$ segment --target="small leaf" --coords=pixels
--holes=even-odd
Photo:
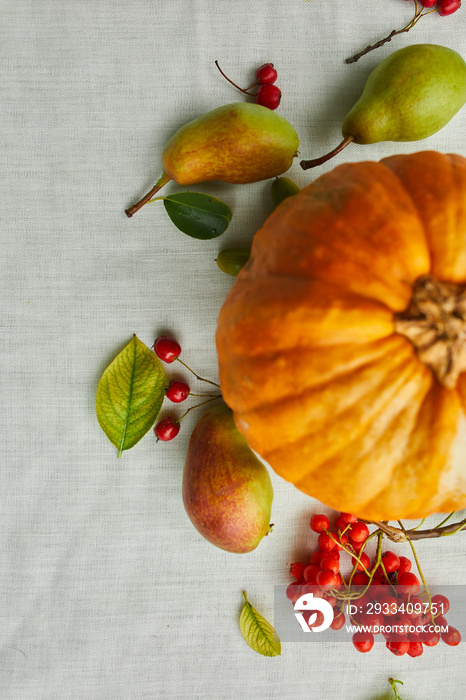
[[[205,240],[220,236],[226,229],[231,221],[232,215],[230,207],[220,200],[206,194],[191,192],[183,192],[163,197],[164,205],[171,220],[179,230],[192,237]]]
[[[165,393],[165,373],[158,357],[145,346],[134,334],[132,339],[105,370],[98,384],[96,402],[97,417],[100,425],[107,436],[118,450],[118,456],[121,457],[123,451],[133,447],[148,431],[154,423],[162,405]]]
[[[241,632],[245,640],[252,649],[265,656],[276,656],[281,654],[281,644],[277,634],[273,627],[248,601],[245,592],[243,592],[245,602],[240,615],[239,623]]]

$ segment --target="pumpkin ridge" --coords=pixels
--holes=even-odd
[[[386,375],[399,372],[401,367],[416,360],[416,353],[409,342],[398,345],[396,363],[386,370],[386,374],[377,371],[380,364],[387,362],[387,356],[393,357],[393,348],[387,348],[379,355],[357,365],[351,365],[337,374],[322,381],[302,387],[298,392],[295,385],[289,385],[285,394],[274,394],[273,399],[259,402],[242,414],[247,423],[247,416],[257,412],[268,411],[279,402],[281,409],[286,409],[286,405],[294,403],[314,394],[318,395],[327,390],[333,391],[332,385],[336,382],[340,385],[341,381],[351,376],[351,382],[347,383],[349,389],[353,383],[364,385],[356,379],[364,374],[371,373],[378,377],[379,381],[361,394],[358,400],[362,400],[371,392],[378,393],[380,386],[386,382]],[[354,402],[340,410],[336,409],[333,416],[340,416],[352,406]],[[387,338],[396,338],[398,334],[393,334]]]
[[[342,484],[342,488],[348,511],[360,516],[368,517],[368,506],[372,501],[376,502],[380,501],[380,494],[388,489],[397,466],[397,462],[391,463],[389,471],[385,474],[372,463],[375,452],[379,454],[379,461],[383,459],[384,463],[387,450],[387,435],[396,433],[399,440],[399,432],[396,427],[401,421],[405,430],[404,437],[400,444],[396,446],[398,450],[404,452],[406,447],[409,443],[416,428],[418,417],[425,399],[429,392],[431,384],[427,373],[420,373],[413,368],[409,378],[405,381],[401,391],[405,390],[404,408],[396,412],[386,424],[378,428],[378,436],[372,446],[368,444],[364,450],[357,453],[357,459],[358,471],[366,465],[371,474],[363,476],[359,474],[357,481],[351,478],[354,465],[344,458],[344,464],[348,464],[347,468],[339,472],[338,482]],[[319,465],[318,470],[322,472],[323,478],[327,478],[333,462],[336,458],[341,459],[343,450],[340,451]],[[305,486],[304,490],[309,494],[312,490],[304,477],[301,481],[294,482],[298,489]],[[343,449],[352,451],[356,442],[362,438],[363,432],[345,445]],[[343,496],[340,494],[333,503],[330,498],[325,504],[336,509],[337,501],[341,504]],[[386,405],[373,415],[373,422],[384,416]],[[370,499],[362,498],[365,487],[372,491]],[[383,477],[383,483],[375,487],[374,470],[377,478]],[[354,496],[345,496],[349,484]],[[306,476],[314,474],[314,470],[308,471]],[[336,494],[335,489],[331,486],[332,493]],[[378,517],[373,519],[381,519],[382,515]],[[409,419],[409,426],[405,425]],[[413,404],[417,406],[414,411]]]
[[[367,430],[367,425],[372,423],[377,417],[385,413],[387,408],[403,387],[411,382],[424,369],[407,361],[404,370],[400,373],[400,364],[393,366],[390,372],[384,378],[387,387],[385,392],[380,393],[380,383],[371,388],[371,393],[377,397],[379,401],[370,402],[370,408],[365,401],[367,394],[357,402],[364,401],[364,421],[352,419],[351,417],[354,412],[355,402],[352,403],[339,412],[335,411],[332,417],[328,416],[324,423],[316,421],[314,426],[310,427],[306,421],[303,422],[305,432],[297,439],[281,443],[279,447],[272,449],[258,450],[268,462],[271,458],[278,463],[280,455],[291,448],[295,449],[301,445],[305,448],[305,443],[309,441],[309,437],[333,432],[328,429],[334,417],[338,417],[339,428],[344,432],[345,420],[352,427],[353,433],[351,437],[344,436],[345,445],[350,445],[359,439]],[[335,440],[330,448],[328,444],[325,459],[312,467],[308,463],[302,465],[308,475],[321,468],[325,474],[325,464],[335,458],[340,450],[339,441]],[[248,424],[248,414],[242,414],[239,423],[239,428],[243,420]],[[296,470],[294,482],[296,485],[300,481],[298,469]],[[389,382],[389,375],[395,375],[393,382]]]
[[[417,413],[417,419],[411,434],[419,437],[413,451],[409,450],[402,461],[395,464],[395,468],[392,472],[392,481],[390,486],[380,492],[376,500],[382,505],[385,510],[377,519],[387,519],[387,513],[393,512],[391,502],[402,482],[405,493],[411,493],[410,481],[418,485],[418,491],[410,498],[405,496],[404,505],[404,511],[395,517],[400,518],[425,517],[435,512],[444,512],[443,498],[449,499],[450,494],[443,494],[439,500],[439,487],[443,479],[448,456],[441,445],[436,444],[444,438],[441,430],[436,430],[439,417],[445,421],[443,406],[440,408],[436,405],[439,395],[443,395],[443,401],[452,402],[453,394],[433,381],[431,388],[426,394]],[[420,437],[421,433],[427,445],[422,444],[421,458],[424,453],[430,455],[427,465],[423,469],[422,461],[413,465],[413,458],[419,450]],[[423,425],[426,421],[426,413],[428,418],[427,422],[434,426],[434,430],[425,430]],[[425,494],[420,494],[419,490],[428,483],[428,501]],[[432,467],[435,455],[439,464],[435,471]],[[421,469],[423,478],[419,482],[418,475]],[[413,438],[408,446],[412,446]],[[380,504],[378,508],[380,513]]]
[[[422,151],[406,157],[390,156],[380,161],[393,172],[403,184],[413,202],[424,230],[431,262],[431,274],[436,278],[458,283],[466,283],[466,240],[462,232],[466,226],[466,158],[453,154],[442,154],[435,151]]]
[[[411,290],[411,282],[420,275],[430,273],[430,257],[423,225],[418,212],[404,184],[391,169],[382,164],[369,161],[362,164],[343,164],[323,175],[300,192],[282,216],[269,219],[256,235],[253,242],[253,256],[257,256],[255,270],[270,275],[279,270],[292,271],[292,275],[309,277],[344,284],[344,289],[384,304],[394,311],[401,311],[407,304]],[[276,240],[274,236],[275,229],[280,227],[282,231],[290,230],[292,235]]]
[[[388,356],[408,348],[415,359],[417,358],[410,342],[399,334],[394,333],[384,338],[363,344],[356,343],[330,346],[326,346],[325,350],[300,348],[299,356],[294,360],[292,371],[285,377],[283,373],[283,362],[276,350],[253,357],[244,355],[234,364],[233,383],[236,394],[233,408],[240,414],[257,410],[266,402],[261,399],[262,395],[269,395],[272,390],[276,402],[290,396],[291,392],[289,386],[297,382],[304,383],[304,389],[309,390],[316,389],[332,382],[339,381],[354,371],[361,370],[376,362],[384,362]],[[221,384],[223,392],[230,397],[230,383],[225,379]],[[261,392],[254,392],[249,388],[255,384],[261,384]],[[314,374],[309,374],[309,368],[312,364]],[[244,365],[247,369],[247,373],[242,369]],[[268,377],[276,377],[272,382]],[[275,362],[278,356],[279,362]]]
[[[393,311],[376,300],[348,291],[344,294],[332,283],[312,278],[286,278],[287,284],[283,285],[281,298],[270,300],[271,291],[275,287],[277,277],[252,278],[248,276],[237,280],[227,295],[228,320],[224,320],[225,305],[221,308],[218,319],[218,326],[224,333],[217,332],[217,348],[226,352],[232,343],[250,356],[259,356],[265,347],[283,351],[289,348],[314,347],[320,339],[325,339],[325,345],[338,345],[349,341],[365,343],[388,337],[394,332]],[[292,324],[293,334],[282,334],[281,328],[283,324]],[[302,304],[297,308],[291,303],[298,294]],[[224,334],[228,327],[228,337]]]

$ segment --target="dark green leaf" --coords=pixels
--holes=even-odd
[[[159,412],[165,395],[165,373],[158,357],[145,346],[134,334],[133,338],[105,370],[98,384],[96,402],[97,418],[104,432],[117,449],[119,458],[123,451],[133,447],[148,431],[154,423]]]
[[[265,656],[276,656],[281,654],[281,644],[277,634],[272,625],[248,602],[245,591],[243,594],[245,602],[241,612],[239,622],[242,635],[250,647],[257,652]]]
[[[199,239],[210,239],[220,236],[226,229],[231,221],[232,215],[231,209],[225,203],[218,199],[202,193],[184,192],[163,197],[164,205],[169,216],[177,228],[189,236]]]

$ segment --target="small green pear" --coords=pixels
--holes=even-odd
[[[361,96],[347,115],[342,125],[343,142],[327,155],[314,160],[300,161],[303,169],[314,167],[327,161],[353,141],[359,144],[368,144],[384,141],[416,141],[429,137],[445,126],[466,102],[466,62],[456,51],[443,46],[431,44],[418,44],[399,49],[383,60],[368,77]]]
[[[288,170],[297,154],[299,139],[293,126],[283,117],[263,106],[251,103],[233,103],[215,109],[181,127],[168,141],[162,153],[163,174],[149,193],[125,212],[129,218],[158,192],[170,179],[181,185],[187,185],[216,180],[233,184],[243,184],[255,182],[277,176]]]
[[[296,194],[301,190],[294,181],[286,177],[278,177],[272,182],[271,191],[272,199],[275,207],[276,207],[287,198]]]
[[[270,516],[273,497],[273,489],[267,469],[257,457],[235,425],[232,411],[224,404],[209,408],[202,416],[195,427],[190,439],[184,467],[182,492],[185,509],[195,527],[209,542],[229,552],[241,553],[253,551],[265,535],[271,531]]]
[[[238,275],[240,271],[249,260],[251,253],[251,247],[234,247],[222,250],[217,257],[217,264],[220,269],[227,274],[234,276]]]

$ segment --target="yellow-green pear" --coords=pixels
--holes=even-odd
[[[221,549],[236,553],[250,552],[256,548],[263,537],[271,531],[270,516],[273,497],[273,489],[267,469],[256,456],[234,423],[232,411],[224,403],[209,408],[202,416],[196,425],[190,439],[184,468],[182,489],[184,506],[191,521],[204,538]]]
[[[344,119],[342,130],[344,140],[330,153],[318,159],[300,161],[304,170],[325,162],[338,153],[350,143],[369,144],[384,141],[413,141],[425,139],[443,128],[466,102],[466,63],[460,54],[450,48],[433,44],[416,44],[397,50],[382,61],[369,75],[361,96]]]
[[[162,153],[163,174],[149,193],[126,211],[127,216],[131,216],[157,193],[163,185],[172,180],[181,185],[188,185],[215,180],[235,184],[246,184],[278,176],[289,169],[297,152],[299,141],[295,129],[286,119],[268,108],[252,103],[232,103],[215,109],[184,125],[169,139]]]

